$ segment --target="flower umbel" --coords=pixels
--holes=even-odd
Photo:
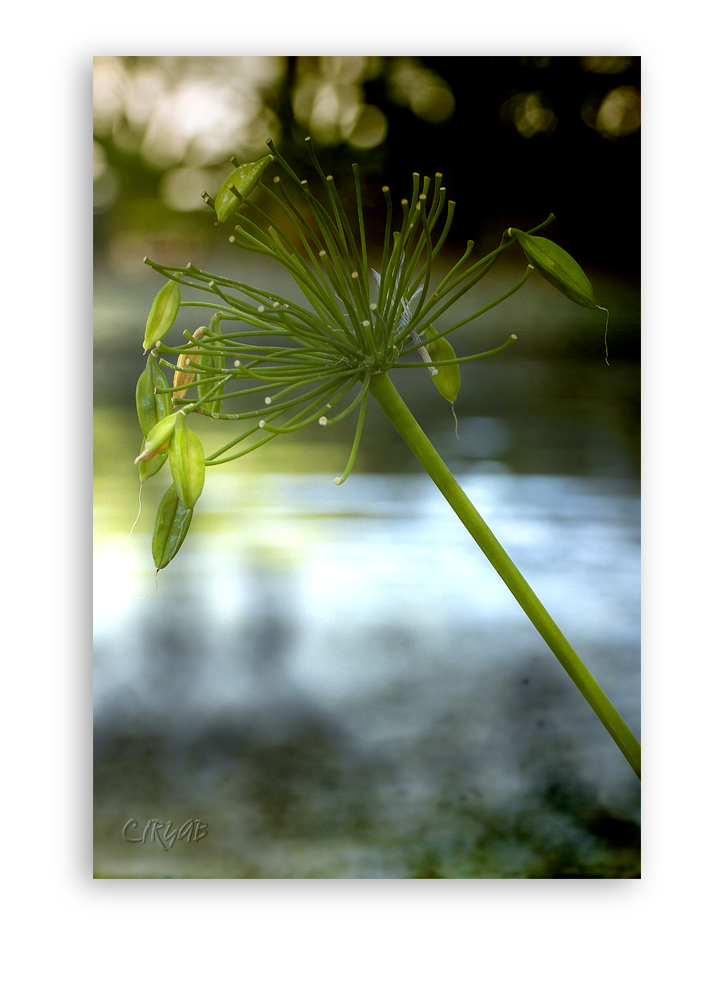
[[[434,283],[433,266],[449,234],[455,206],[447,198],[440,173],[432,179],[414,174],[411,198],[402,200],[398,227],[389,188],[383,187],[387,213],[379,272],[370,264],[358,166],[353,164],[357,216],[354,224],[348,219],[332,175],[324,174],[309,139],[305,140],[325,196],[318,199],[306,180],[300,180],[271,141],[271,153],[252,164],[236,165],[217,196],[218,219],[237,224],[229,241],[239,248],[261,254],[283,265],[307,300],[307,306],[235,279],[207,272],[190,263],[184,266],[163,265],[145,258],[146,263],[169,280],[156,298],[183,308],[217,308],[208,327],[184,333],[185,343],[174,347],[153,340],[153,359],[173,373],[173,386],[157,385],[154,393],[167,395],[184,416],[197,411],[215,420],[245,422],[246,428],[206,458],[206,467],[232,461],[280,436],[313,424],[332,425],[359,410],[350,457],[336,484],[344,483],[353,468],[362,432],[371,378],[394,367],[427,367],[439,392],[451,399],[439,376],[440,366],[462,364],[498,353],[514,343],[514,335],[494,350],[460,358],[443,338],[513,295],[535,270],[529,263],[518,281],[501,296],[444,329],[434,327],[449,308],[485,276],[505,249],[518,241],[507,229],[498,248],[472,263],[473,241],[441,280]],[[258,185],[265,189],[287,226],[281,227],[268,212],[248,200]],[[221,405],[248,404],[260,395],[263,403],[224,413]],[[282,171],[266,183],[264,173],[272,161]],[[428,350],[440,339],[435,365]],[[412,351],[419,351],[421,362],[406,361]],[[214,208],[216,203],[205,192],[204,199]],[[554,220],[552,215],[531,233]],[[223,328],[236,323],[236,333]],[[218,301],[203,301],[205,293]]]

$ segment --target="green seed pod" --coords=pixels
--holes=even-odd
[[[449,402],[454,403],[460,390],[461,381],[459,365],[446,364],[440,367],[436,375],[432,375],[432,379],[440,394]],[[453,361],[456,357],[454,349],[445,338],[439,338],[431,342],[426,342],[426,347],[434,364],[444,361]],[[434,336],[436,332],[433,326],[428,326],[427,336]]]
[[[191,522],[193,511],[184,507],[180,501],[173,482],[163,497],[157,511],[152,542],[152,551],[155,567],[159,570],[164,568],[172,560],[179,550],[185,538]]]
[[[212,369],[211,376],[224,369],[226,360],[225,355],[219,354],[204,355],[203,363]],[[220,414],[222,406],[222,399],[215,399],[203,403],[202,410],[204,414],[215,417]],[[215,314],[212,318],[209,325],[209,332],[212,336],[221,334],[219,315]],[[215,382],[210,382],[200,386],[198,379],[198,393],[200,400],[214,390]],[[210,341],[209,350],[216,351],[223,345],[218,341]]]
[[[589,308],[598,308],[590,281],[576,261],[558,245],[543,237],[529,235],[517,229],[509,229],[507,234],[516,238],[530,263],[558,290],[579,305]]]
[[[225,222],[230,216],[251,194],[257,185],[266,167],[273,161],[274,157],[270,154],[250,163],[243,164],[232,171],[222,185],[215,199],[215,210],[219,222]],[[237,197],[229,188],[232,184],[242,197]]]
[[[162,419],[171,413],[172,409],[168,394],[155,392],[155,388],[168,388],[168,382],[156,359],[151,353],[148,357],[146,367],[139,379],[136,388],[136,405],[139,422],[144,435],[149,435],[154,426]]]
[[[180,306],[181,298],[180,286],[176,281],[170,280],[156,295],[152,305],[146,325],[145,334],[143,345],[144,350],[150,349],[169,332],[176,318]]]
[[[184,414],[180,412],[177,416],[174,433],[171,438],[168,451],[173,479],[178,496],[183,506],[190,509],[194,507],[203,489],[205,476],[205,457],[201,442],[197,435],[187,426]]]
[[[141,461],[151,458],[158,453],[164,451],[168,446],[174,432],[176,419],[178,414],[172,413],[165,417],[157,423],[146,437],[145,445],[142,452],[135,460],[135,465]]]
[[[167,450],[166,450],[155,455],[151,458],[140,461],[138,463],[140,481],[141,485],[148,479],[158,473],[167,460]],[[143,443],[141,448],[141,452],[145,449],[146,439],[143,437]]]

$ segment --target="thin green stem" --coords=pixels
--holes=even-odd
[[[386,373],[373,376],[370,383],[370,391],[423,466],[457,515],[489,560],[542,637],[576,685],[620,749],[638,777],[640,777],[640,745],[620,715],[539,600],[527,582],[461,488],[409,410]]]
[[[436,360],[435,365],[439,368],[446,366],[452,366],[479,360],[498,354],[512,345],[517,339],[516,335],[512,334],[504,344],[498,347],[485,352],[469,356],[458,357],[450,360]],[[393,368],[417,368],[424,367],[429,368],[432,366],[426,362],[420,362],[418,363],[397,363],[391,366]],[[422,346],[425,346],[432,341],[422,341]]]
[[[365,391],[363,392],[360,407],[360,411],[354,439],[349,458],[346,466],[341,476],[335,478],[335,484],[340,485],[344,483],[352,470],[357,454],[362,433],[368,396],[367,388],[367,384],[365,381]]]

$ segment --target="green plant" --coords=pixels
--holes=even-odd
[[[136,398],[145,440],[140,456],[141,482],[158,471],[168,453],[174,481],[159,507],[153,546],[156,568],[161,569],[175,556],[186,534],[207,467],[235,460],[277,437],[315,423],[330,425],[359,410],[349,461],[334,483],[343,484],[354,467],[369,395],[374,397],[471,534],[639,776],[640,748],[632,733],[451,474],[388,377],[393,368],[427,367],[440,394],[453,404],[460,384],[460,365],[501,352],[514,344],[515,335],[493,350],[459,358],[445,337],[517,293],[536,269],[560,291],[582,306],[598,309],[591,285],[578,264],[554,242],[532,235],[553,221],[553,215],[528,233],[508,228],[496,249],[472,263],[473,242],[442,279],[434,283],[433,267],[450,229],[455,204],[448,202],[440,173],[432,180],[414,173],[412,199],[402,201],[401,225],[394,229],[394,210],[388,187],[383,189],[388,209],[379,274],[370,263],[357,164],[353,165],[358,220],[352,228],[332,177],[325,175],[307,139],[306,143],[330,207],[313,194],[307,181],[299,179],[271,142],[271,154],[251,164],[236,165],[214,200],[204,195],[221,222],[236,221],[231,243],[269,257],[287,270],[309,303],[309,308],[240,281],[203,271],[193,265],[168,266],[146,259],[146,263],[169,280],[156,297],[146,328],[144,347],[152,352]],[[440,331],[435,325],[454,304],[489,272],[502,254],[518,242],[530,261],[516,283],[493,301]],[[186,343],[174,348],[163,343],[181,307],[214,308],[214,302],[182,299],[182,288],[215,295],[220,302],[208,328],[183,332]],[[222,421],[248,422],[249,426],[207,457],[184,419],[195,411]],[[283,225],[247,199],[260,183],[274,200]],[[265,169],[275,160],[302,199],[296,202],[279,175],[269,187],[262,182]],[[243,412],[222,412],[223,401],[244,399],[264,395],[264,404]],[[246,324],[237,334],[222,331],[223,322]],[[173,386],[167,385],[159,366],[173,371]],[[406,360],[417,351],[422,361]],[[353,391],[354,398],[335,409]]]

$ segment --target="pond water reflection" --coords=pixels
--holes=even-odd
[[[108,521],[96,536],[96,869],[98,878],[638,878],[638,783],[621,754],[429,480],[420,475],[355,475],[340,489],[326,475],[259,474],[231,469],[211,478],[181,555],[154,581],[150,557],[151,507],[130,538]],[[639,736],[639,502],[633,480],[510,474],[502,463],[482,464],[459,481],[630,725]],[[210,825],[201,843],[178,842],[168,852],[158,843],[128,844],[120,834],[126,820],[171,819],[177,826],[195,815]],[[491,421],[489,438],[504,432]]]

